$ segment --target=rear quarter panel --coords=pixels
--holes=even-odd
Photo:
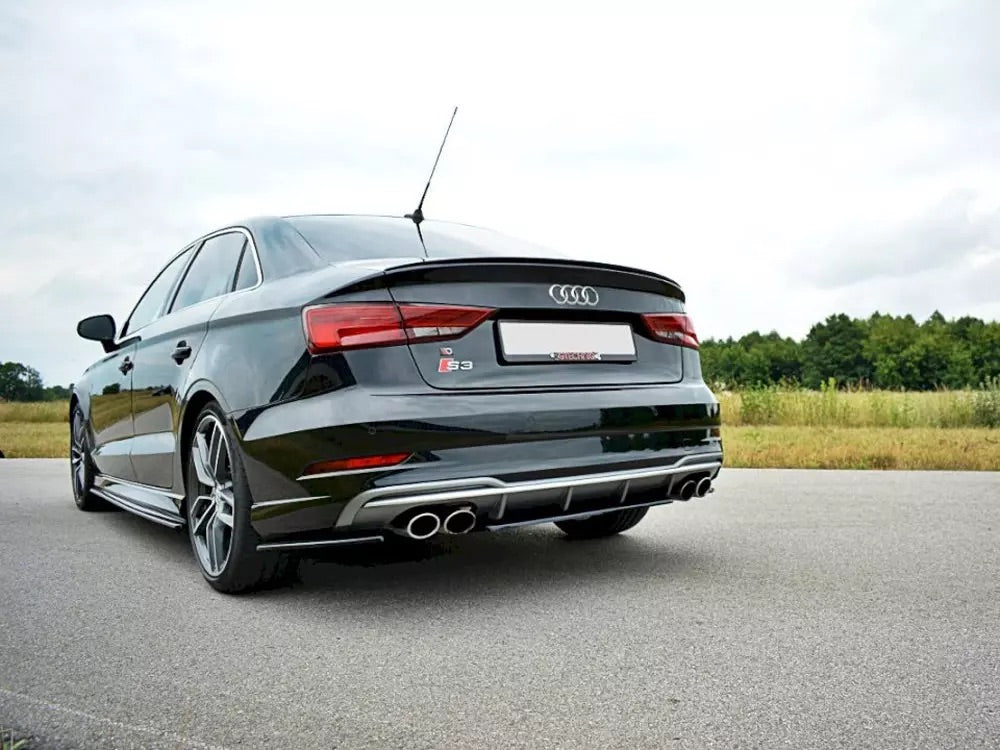
[[[337,368],[334,363],[313,362],[307,351],[302,319],[302,308],[336,290],[369,277],[378,278],[381,274],[377,269],[352,266],[323,268],[265,283],[256,289],[235,293],[226,297],[211,319],[205,346],[192,369],[190,381],[194,390],[199,380],[213,383],[221,393],[228,411],[236,413],[286,401],[309,392],[309,377],[324,381],[323,391],[349,383],[348,368]],[[361,288],[337,300],[392,301],[387,289]]]

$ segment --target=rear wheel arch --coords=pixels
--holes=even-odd
[[[191,445],[198,418],[205,406],[212,402],[216,403],[225,411],[223,401],[215,389],[209,387],[204,382],[195,386],[185,400],[181,415],[178,433],[178,452],[177,465],[181,468],[181,477],[186,477],[186,469]],[[186,493],[184,498],[181,502],[179,509],[183,515],[186,504]]]
[[[234,427],[221,404],[206,392],[189,406],[190,424],[186,454],[194,458],[196,454],[195,439],[203,425],[209,425],[210,434],[206,436],[208,446],[221,445],[216,459],[205,462],[188,461],[185,466],[187,491],[184,512],[189,539],[202,574],[214,589],[227,593],[237,593],[284,583],[294,575],[297,565],[296,559],[284,552],[257,550],[260,539],[250,521],[250,494]],[[207,455],[214,454],[210,446]]]
[[[207,404],[217,400],[214,394],[206,390],[199,390],[192,395],[187,402],[183,411],[180,432],[182,454],[186,456],[189,449],[198,416]]]
[[[181,400],[181,414],[178,429],[178,434],[182,455],[186,453],[197,417],[206,404],[213,401],[217,403],[222,411],[228,415],[230,411],[226,400],[215,385],[206,379],[200,379],[189,385],[185,394]]]

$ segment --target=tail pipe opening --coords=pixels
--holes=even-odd
[[[420,540],[424,540],[436,535],[441,528],[441,520],[435,513],[425,512],[413,516],[408,522],[405,527],[406,535],[413,539]]]
[[[465,534],[472,530],[476,524],[476,515],[471,509],[463,508],[452,512],[445,517],[442,528],[445,533],[452,534]]]
[[[697,485],[696,481],[692,479],[687,479],[681,486],[677,495],[680,500],[686,501],[691,499],[695,494],[697,489]]]
[[[710,477],[704,477],[697,481],[695,492],[696,496],[700,498],[705,497],[711,490],[712,483]]]

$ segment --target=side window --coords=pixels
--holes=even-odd
[[[245,236],[237,231],[212,237],[204,242],[199,252],[192,262],[181,284],[171,309],[172,312],[227,293],[231,288],[236,271],[236,267],[245,241]]]
[[[237,275],[234,291],[237,291],[250,288],[256,285],[259,281],[253,249],[248,242],[244,247]]]
[[[257,247],[264,276],[271,281],[325,265],[329,262],[322,260],[297,230],[284,220],[278,220],[271,225],[262,228],[256,232],[258,242]]]
[[[140,299],[122,330],[121,337],[138,330],[147,325],[157,318],[163,310],[170,292],[173,288],[178,276],[191,254],[193,248],[189,248],[174,259],[161,271]]]

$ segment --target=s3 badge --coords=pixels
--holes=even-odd
[[[472,370],[474,366],[472,361],[455,359],[452,355],[454,354],[452,347],[441,347],[438,368],[438,373],[447,373],[451,372]]]

